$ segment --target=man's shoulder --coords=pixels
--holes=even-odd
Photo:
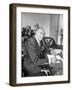
[[[35,39],[36,38],[32,37],[31,38],[30,37],[28,41],[27,44],[28,45],[31,46],[29,45],[35,46]]]
[[[30,37],[32,38],[29,38],[28,42],[34,43],[35,42],[35,38],[34,37]]]

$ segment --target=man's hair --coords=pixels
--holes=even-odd
[[[39,28],[35,29],[35,34],[40,28],[43,32],[45,36],[45,31],[43,27],[37,27]]]

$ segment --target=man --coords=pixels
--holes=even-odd
[[[40,27],[36,29],[35,32],[35,36],[29,39],[25,44],[24,57],[23,67],[24,69],[24,75],[27,76],[45,76],[45,73],[43,72],[41,72],[41,67],[39,66],[45,63],[48,63],[48,59],[46,58],[41,58],[43,57],[41,53],[42,53],[40,45],[40,42],[43,38],[45,33],[43,29],[43,28]]]

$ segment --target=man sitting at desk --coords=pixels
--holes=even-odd
[[[41,47],[40,46],[40,42],[43,38],[45,33],[43,28],[41,27],[40,27],[36,29],[35,32],[35,36],[29,39],[25,44],[24,57],[23,67],[24,69],[24,75],[27,76],[45,76],[45,73],[43,72],[41,72],[41,67],[39,66],[45,63],[48,63],[48,58],[43,57],[42,54]]]

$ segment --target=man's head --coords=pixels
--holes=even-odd
[[[35,31],[35,35],[40,42],[43,38],[45,34],[44,29],[41,27],[37,28]]]

